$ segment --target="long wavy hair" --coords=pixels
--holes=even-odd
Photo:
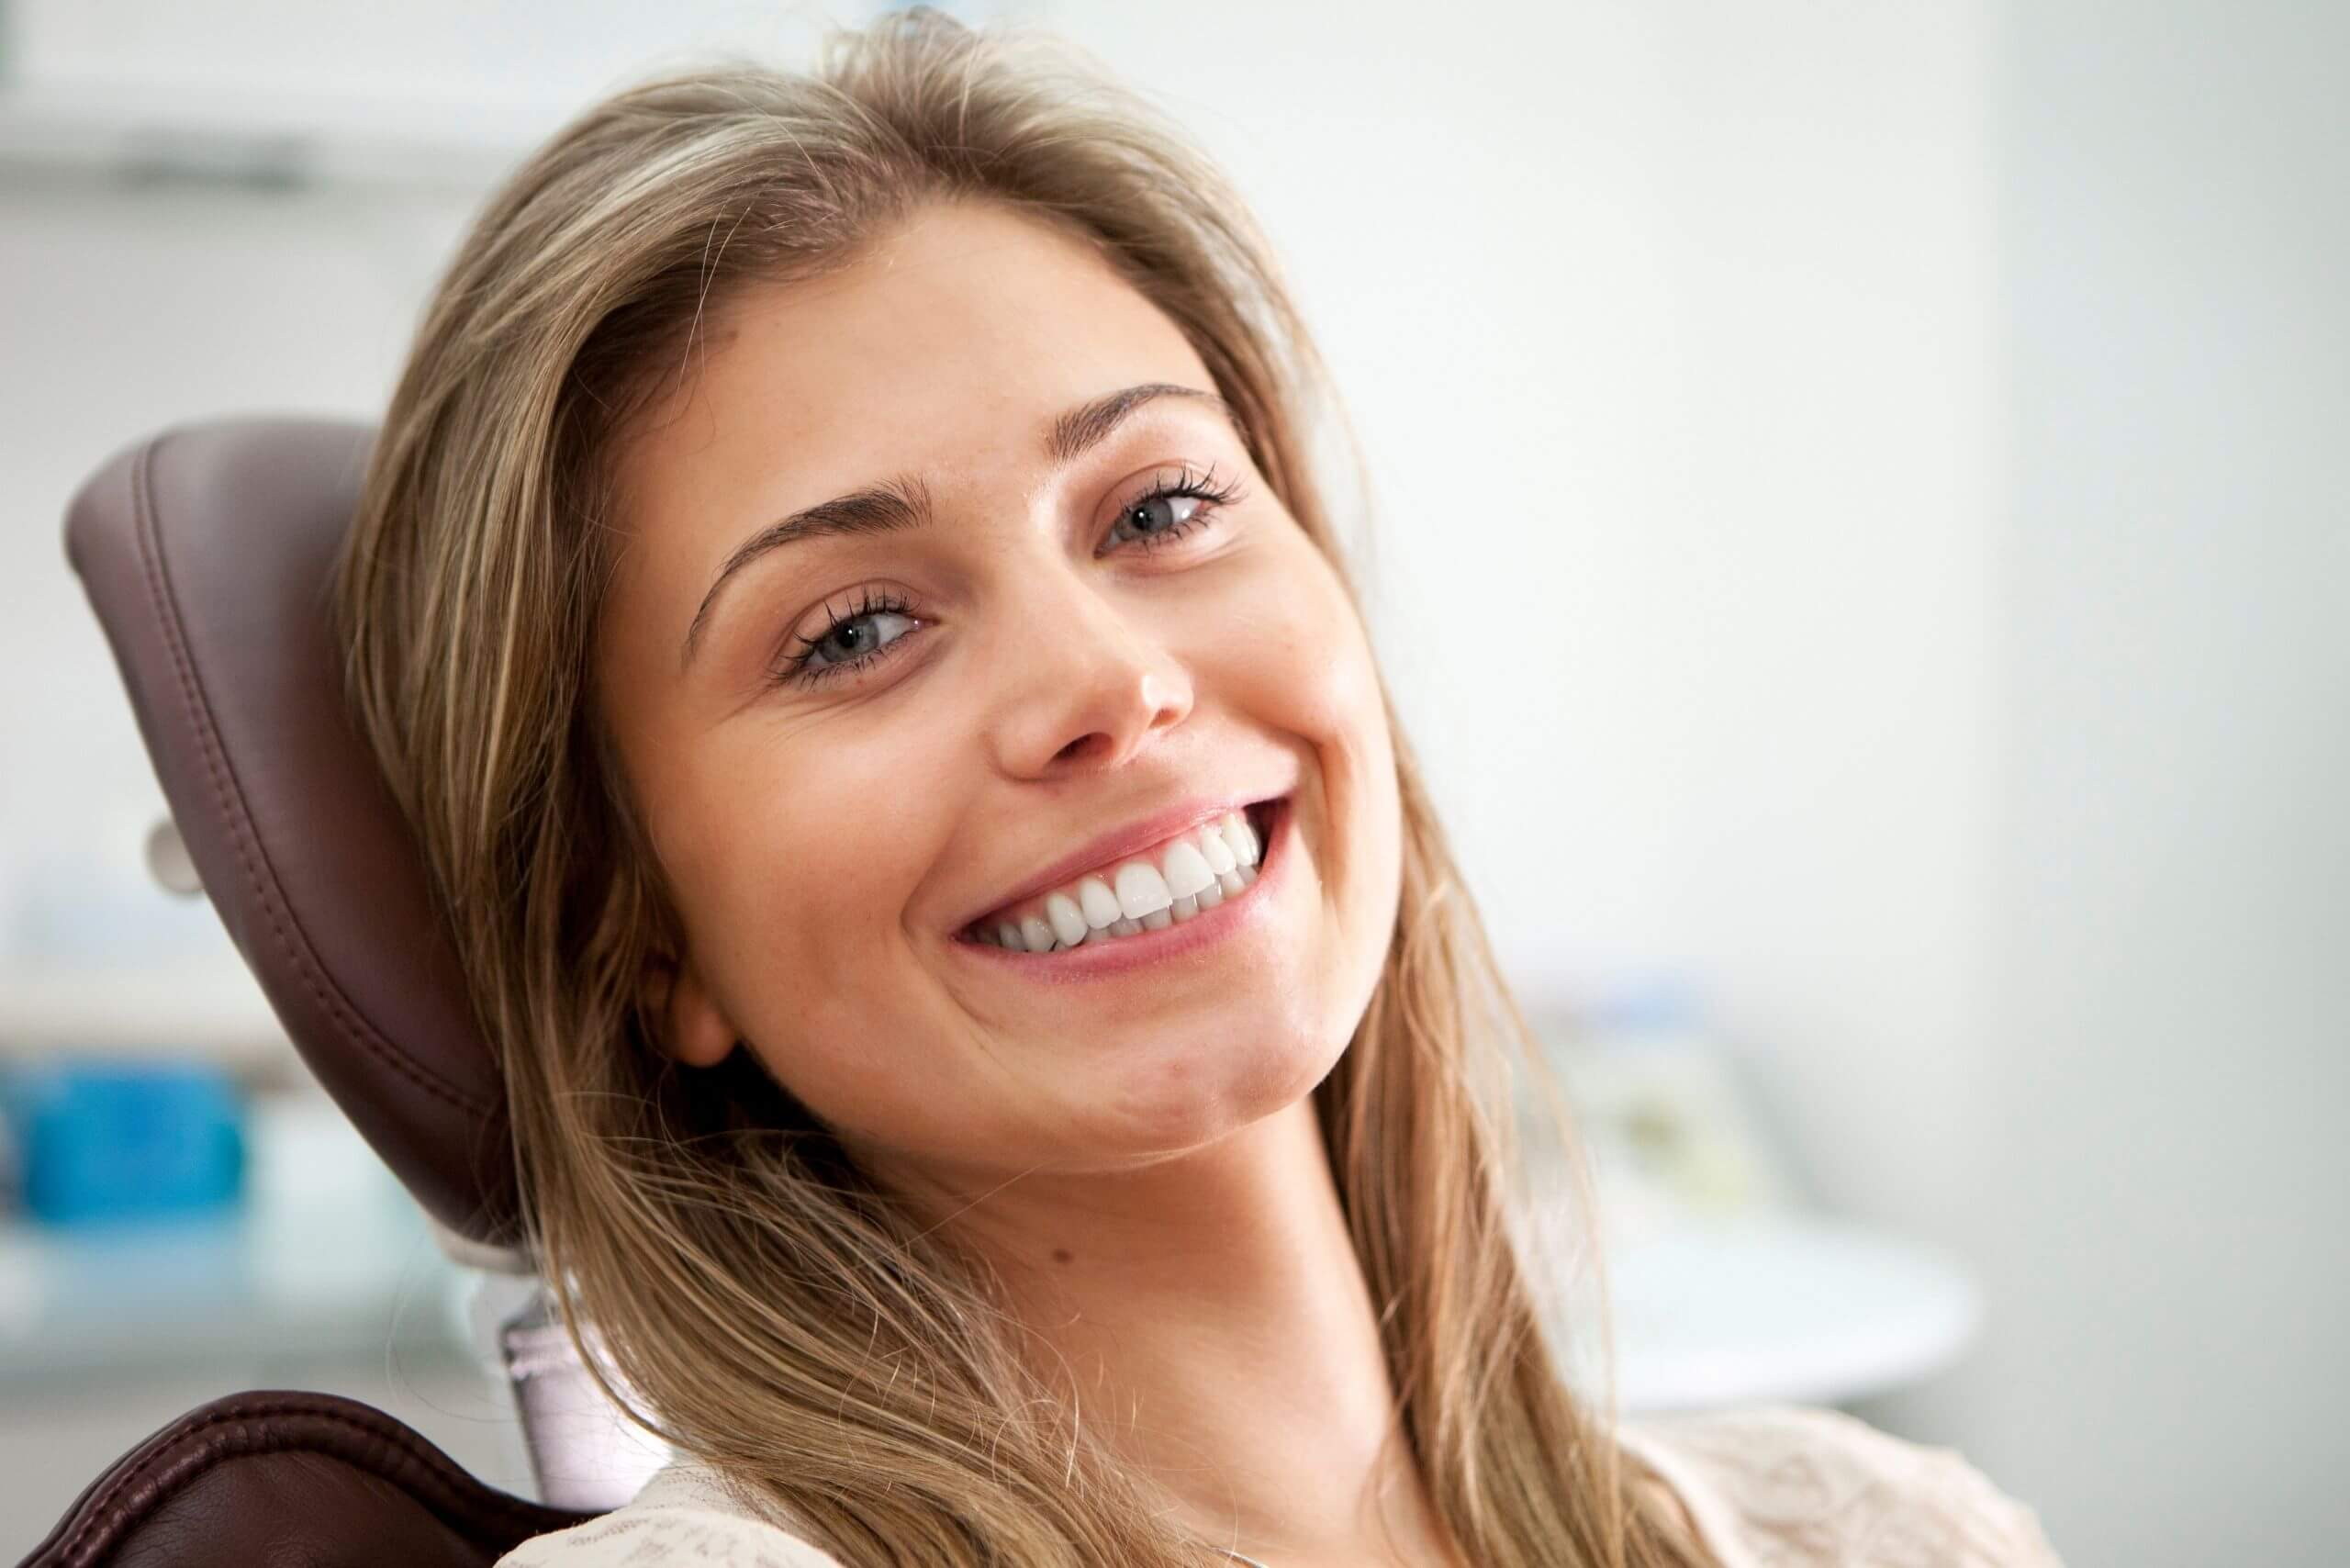
[[[831,39],[808,73],[733,65],[670,77],[610,97],[555,135],[487,202],[435,293],[383,423],[335,585],[353,708],[417,837],[507,1085],[528,1238],[572,1333],[610,1361],[611,1392],[644,1426],[852,1567],[1144,1568],[1224,1561],[1163,1521],[1163,1500],[1038,1380],[997,1275],[893,1201],[745,1050],[709,1070],[676,1067],[639,1003],[647,959],[680,953],[681,929],[593,700],[589,651],[619,532],[611,456],[629,422],[690,366],[699,322],[737,283],[814,276],[927,201],[989,200],[1079,235],[1185,332],[1241,420],[1256,465],[1299,525],[1345,573],[1309,451],[1327,380],[1264,238],[1223,175],[1153,111],[1066,44],[1028,32],[977,31],[922,8]],[[1401,731],[1401,910],[1375,991],[1339,1063],[1314,1097],[1413,1451],[1445,1529],[1480,1568],[1643,1567],[1695,1561],[1568,1373],[1528,1216],[1513,1066],[1534,1070],[1568,1170],[1577,1171],[1558,1097],[1462,886]]]

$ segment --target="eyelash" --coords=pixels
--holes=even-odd
[[[772,677],[772,684],[812,685],[841,675],[856,672],[886,657],[905,637],[901,636],[866,655],[836,664],[812,665],[810,657],[818,644],[844,626],[868,615],[907,612],[909,602],[890,589],[862,589],[856,608],[836,613],[827,607],[828,623],[812,637],[796,638],[797,647],[780,661]],[[1243,492],[1237,479],[1217,485],[1214,466],[1197,477],[1187,465],[1174,483],[1154,478],[1151,487],[1123,504],[1112,523],[1113,529],[1134,510],[1161,499],[1192,498],[1203,502],[1202,506],[1161,532],[1096,551],[1096,558],[1120,548],[1139,548],[1147,554],[1203,524],[1219,511],[1242,498]]]
[[[1164,532],[1144,536],[1136,543],[1146,552],[1158,549],[1172,539],[1182,536],[1241,498],[1242,490],[1237,478],[1218,486],[1213,464],[1204,474],[1195,477],[1188,465],[1181,466],[1179,478],[1171,484],[1155,476],[1151,488],[1124,503],[1112,521],[1113,529],[1135,510],[1159,499],[1188,498],[1199,499],[1204,504],[1189,518],[1181,520]],[[1096,550],[1097,558],[1109,551]]]

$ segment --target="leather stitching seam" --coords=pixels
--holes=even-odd
[[[189,1440],[225,1424],[290,1417],[320,1423],[344,1438],[369,1439],[391,1451],[396,1460],[422,1468],[424,1480],[437,1484],[478,1518],[486,1510],[532,1526],[568,1510],[556,1510],[496,1492],[466,1474],[405,1430],[375,1426],[341,1411],[301,1403],[281,1402],[222,1408],[181,1429],[137,1462],[88,1505],[92,1510],[56,1550],[59,1568],[77,1568],[91,1559],[76,1557],[85,1542],[101,1551],[104,1541],[166,1500],[162,1492],[144,1498],[123,1495],[135,1490],[151,1472],[177,1459],[183,1466],[174,1491],[225,1462],[259,1454],[308,1451],[354,1463],[354,1452],[313,1436],[285,1436],[265,1432],[199,1444],[192,1453],[185,1449]],[[389,1473],[368,1471],[391,1481]]]
[[[168,570],[155,522],[149,473],[161,439],[140,451],[131,473],[136,533],[142,572],[179,680],[185,707],[203,754],[217,808],[229,825],[242,870],[265,915],[279,947],[292,962],[308,991],[352,1043],[422,1091],[464,1112],[487,1120],[494,1108],[428,1070],[382,1036],[345,997],[318,960],[265,857],[219,743],[217,723],[184,638],[184,629],[168,586]]]

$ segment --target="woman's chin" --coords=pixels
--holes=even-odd
[[[1134,1157],[1173,1156],[1213,1143],[1306,1099],[1335,1065],[1347,1042],[1228,1031],[1218,1031],[1203,1036],[1165,1039],[1138,1054],[1138,1059],[1105,1076],[1095,1110],[1073,1113],[1096,1126],[1096,1138]]]

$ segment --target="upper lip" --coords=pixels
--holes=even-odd
[[[1149,848],[1192,828],[1273,797],[1259,794],[1187,798],[1100,835],[1046,867],[1011,893],[997,897],[957,925],[958,933],[990,913],[1059,888],[1088,871]]]

